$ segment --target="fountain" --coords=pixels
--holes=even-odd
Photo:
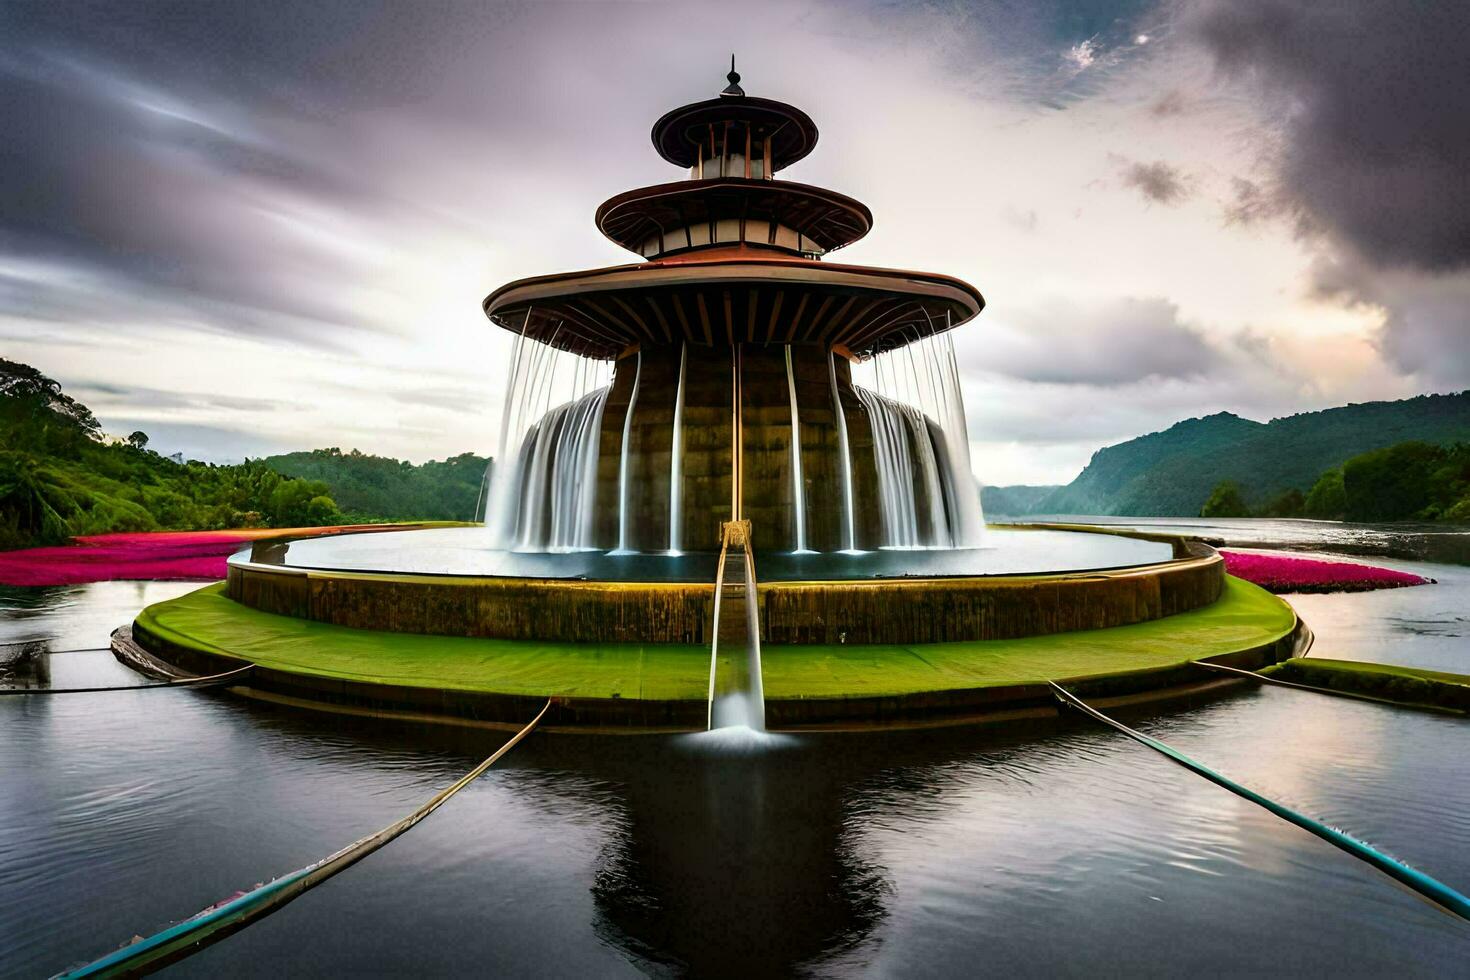
[[[231,559],[227,583],[144,611],[118,649],[136,662],[208,673],[253,661],[252,695],[338,711],[473,724],[522,724],[530,709],[555,699],[542,729],[701,730],[713,725],[798,729],[1050,717],[1055,710],[1046,682],[1064,676],[1076,692],[1159,698],[1220,684],[1188,666],[1203,655],[1243,668],[1282,658],[1303,633],[1288,606],[1226,576],[1220,556],[1199,541],[1080,528],[986,528],[980,507],[953,336],[985,306],[976,288],[949,275],[836,263],[829,256],[868,234],[873,216],[861,202],[829,189],[776,178],[815,148],[817,126],[795,105],[746,95],[733,68],[719,96],[670,110],[652,128],[655,150],[687,178],[629,190],[597,208],[597,229],[638,257],[632,264],[524,279],[495,289],[482,303],[490,322],[513,335],[497,455],[482,493],[484,525],[263,543]]]

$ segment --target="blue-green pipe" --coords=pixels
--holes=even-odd
[[[145,939],[135,942],[83,967],[57,975],[53,980],[87,977],[112,977],[141,975],[188,956],[225,937],[284,905],[305,891],[351,866],[414,826],[487,769],[523,739],[535,728],[552,704],[548,700],[536,717],[488,758],[408,816],[379,831],[353,843],[318,862],[292,872],[233,899],[204,910],[194,916]]]
[[[1319,837],[1395,879],[1455,915],[1470,921],[1470,899],[1454,889],[1347,834],[1291,809],[1256,792],[1205,766],[1165,743],[1134,730],[1094,709],[1054,682],[1048,682],[1055,693],[1064,703],[1146,745],[1195,773]]]

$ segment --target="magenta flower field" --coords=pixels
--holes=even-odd
[[[0,552],[0,586],[53,586],[117,580],[215,581],[226,577],[226,560],[246,542],[269,538],[314,536],[341,532],[390,529],[396,525],[115,533],[74,538],[68,545]]]
[[[1274,593],[1362,591],[1429,584],[1432,580],[1416,575],[1379,566],[1343,561],[1328,561],[1275,554],[1224,550],[1222,554],[1230,574],[1265,588]]]

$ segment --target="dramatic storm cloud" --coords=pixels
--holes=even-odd
[[[633,261],[591,227],[594,206],[624,189],[678,178],[647,144],[650,123],[670,107],[718,92],[733,48],[750,92],[799,103],[822,127],[818,150],[784,176],[849,192],[873,207],[875,231],[836,260],[958,274],[984,291],[989,308],[958,337],[980,474],[991,482],[1068,480],[1098,445],[1220,409],[1259,417],[1470,384],[1465,99],[1466,16],[1457,5],[1055,0],[979,3],[808,0],[741,6],[699,3],[69,2],[0,5],[0,354],[40,366],[93,406],[109,431],[148,430],[157,448],[215,459],[332,444],[420,459],[494,447],[508,341],[478,310],[486,292],[519,276]]]
[[[1285,121],[1280,157],[1280,190],[1322,227],[1377,262],[1447,271],[1470,265],[1470,180],[1465,179],[1470,152],[1470,87],[1467,83],[1467,56],[1470,52],[1470,4],[1399,0],[1305,3],[1294,0],[1218,0],[1200,6],[1191,25],[1223,70],[1255,84]]]
[[[1470,379],[1470,129],[1470,86],[1465,53],[1470,49],[1470,5],[1389,0],[1309,4],[1269,0],[1212,0],[1193,9],[1185,24],[1225,74],[1257,93],[1277,116],[1279,136],[1266,186],[1239,179],[1229,216],[1242,221],[1288,216],[1307,237],[1319,236],[1325,254],[1319,267],[1318,292],[1379,311],[1378,347],[1396,368],[1442,386],[1464,386]]]

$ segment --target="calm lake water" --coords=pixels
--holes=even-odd
[[[1113,733],[1078,722],[1005,738],[986,731],[791,737],[766,753],[712,752],[703,738],[534,736],[414,831],[256,925],[170,970],[179,975],[472,973],[517,976],[721,975],[1246,974],[1441,975],[1463,973],[1470,925],[1449,917],[1339,851]],[[172,690],[0,700],[0,974],[41,976],[94,957],[236,892],[312,861],[404,814],[488,754],[500,735],[388,727],[256,704],[215,692]],[[1470,770],[1464,720],[1275,689],[1252,689],[1187,712],[1131,714],[1129,720],[1254,787],[1383,848],[1462,890],[1470,890]],[[1316,654],[1470,671],[1470,568],[1391,561],[1440,580],[1438,586],[1293,599],[1318,635]],[[95,647],[142,606],[195,587],[176,583],[108,583],[50,590],[0,590],[0,642],[41,641],[52,651]],[[58,653],[9,663],[6,684],[140,683],[106,653]]]

